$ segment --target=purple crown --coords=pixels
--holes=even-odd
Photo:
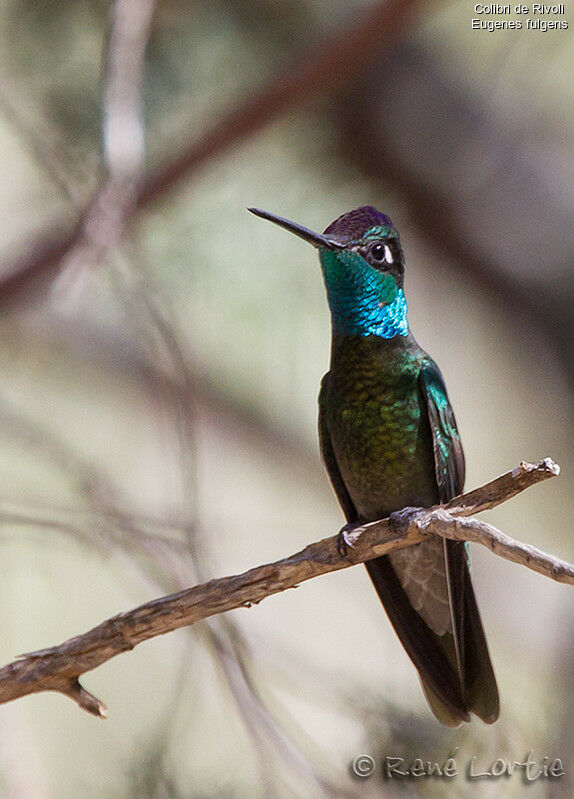
[[[389,217],[381,213],[372,206],[362,206],[340,216],[327,227],[324,232],[325,235],[330,235],[337,239],[352,241],[361,238],[366,232],[374,227],[378,227],[382,226],[393,227],[392,222]]]

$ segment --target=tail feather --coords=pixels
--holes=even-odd
[[[473,712],[487,723],[492,723],[497,719],[499,711],[498,691],[463,549],[457,542],[447,542],[444,565],[451,588],[450,596],[451,608],[446,610],[454,621],[455,630],[438,635],[425,620],[424,609],[415,610],[388,556],[384,556],[367,562],[366,567],[388,615],[404,647],[420,674],[424,691],[432,711],[439,721],[452,727],[470,719],[469,713]]]
[[[465,592],[464,602],[465,636],[465,651],[467,652],[465,677],[467,701],[468,708],[486,723],[490,724],[496,721],[499,715],[500,708],[499,695],[495,676],[489,654],[486,640],[473,589],[468,575],[468,588]]]
[[[457,713],[453,713],[451,709],[443,702],[439,698],[432,690],[426,682],[421,677],[421,685],[426,699],[434,715],[443,725],[451,727],[459,727],[463,721],[470,721],[470,717],[468,713],[464,716]]]

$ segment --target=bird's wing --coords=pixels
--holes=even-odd
[[[430,360],[422,369],[419,378],[422,391],[425,398],[432,435],[436,478],[440,502],[446,502],[463,491],[465,475],[465,464],[464,455],[454,415],[447,394],[442,374],[434,362]]]
[[[468,549],[466,543],[443,539],[447,570],[453,633],[459,674],[466,707],[487,722],[492,722],[498,717],[499,705],[498,691],[470,578]],[[425,399],[432,436],[436,480],[440,502],[446,502],[463,491],[465,471],[464,455],[454,415],[448,397],[442,374],[434,362],[430,359],[420,372],[420,385]]]
[[[358,515],[355,507],[342,478],[333,449],[330,436],[327,428],[325,406],[327,395],[329,374],[327,373],[322,379],[318,402],[319,402],[319,438],[322,457],[334,490],[343,511],[348,522],[353,522],[358,520]]]

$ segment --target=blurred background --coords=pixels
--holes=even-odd
[[[472,30],[473,4],[393,0],[191,0],[1,1],[0,8],[0,530],[0,660],[54,644],[155,596],[285,556],[337,530],[344,521],[319,460],[315,398],[329,359],[329,320],[317,255],[301,241],[247,214],[246,206],[256,205],[320,230],[350,208],[371,203],[391,216],[402,235],[412,331],[444,371],[465,447],[469,489],[524,461],[553,456],[563,475],[483,516],[508,534],[572,561],[572,468],[574,184],[574,44],[571,30]],[[429,712],[416,676],[361,567],[325,576],[262,603],[143,644],[84,677],[84,684],[108,705],[109,719],[97,722],[61,695],[34,695],[0,708],[0,796],[10,799],[240,797],[499,796],[501,780],[470,781],[464,776],[472,756],[485,771],[495,759],[561,758],[567,776],[526,785],[519,775],[503,781],[504,796],[570,797],[573,789],[574,608],[572,590],[473,547],[473,576],[502,696],[501,719],[491,728],[476,721],[457,730],[441,729]],[[382,781],[381,768],[385,755],[443,762],[454,752],[461,773],[456,780]],[[350,775],[349,763],[363,752],[375,758],[377,773],[361,782]]]

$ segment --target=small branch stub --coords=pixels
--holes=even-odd
[[[59,691],[72,699],[82,708],[96,717],[103,719],[107,717],[107,708],[102,702],[83,688],[77,679],[71,681],[68,690],[63,690]]]
[[[319,575],[351,566],[397,549],[420,543],[427,535],[437,535],[458,540],[468,540],[484,545],[497,555],[525,566],[556,581],[574,585],[574,566],[510,538],[492,526],[468,516],[494,507],[529,487],[559,474],[559,467],[549,458],[536,464],[524,463],[483,486],[453,499],[448,503],[426,509],[408,509],[392,517],[354,527],[349,535],[351,545],[343,555],[339,550],[337,535],[311,544],[290,557],[251,569],[243,574],[216,579],[174,594],[156,599],[105,621],[96,627],[57,646],[27,654],[0,669],[0,704],[33,693],[52,690],[68,696],[86,711],[100,718],[106,718],[106,706],[80,685],[80,676],[144,641],[234,608],[252,606],[268,596],[278,593]]]

